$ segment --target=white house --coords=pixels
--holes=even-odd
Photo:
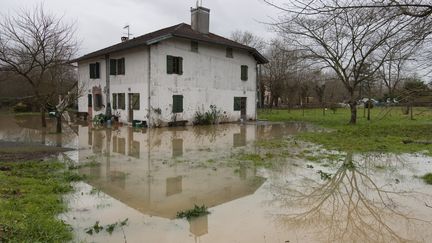
[[[209,20],[210,10],[203,7],[191,8],[191,25],[182,23],[131,39],[123,38],[121,43],[87,54],[75,60],[78,64],[80,82],[88,93],[79,99],[79,112],[87,112],[92,119],[96,114],[104,113],[118,115],[120,122],[129,123],[135,120],[143,121],[152,126],[157,125],[164,125],[173,120],[183,120],[192,125],[196,111],[208,111],[213,104],[224,113],[223,121],[236,121],[240,119],[256,120],[257,84],[257,66],[268,62],[256,49],[246,46],[209,32]]]

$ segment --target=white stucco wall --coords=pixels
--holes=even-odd
[[[183,95],[183,113],[177,113],[177,120],[188,120],[192,124],[195,112],[199,109],[203,111],[209,110],[211,105],[215,105],[224,112],[225,121],[236,121],[240,119],[240,111],[234,111],[234,97],[247,97],[247,119],[256,119],[256,62],[252,55],[245,51],[234,49],[234,58],[226,58],[226,46],[212,45],[200,42],[198,53],[191,51],[190,40],[176,38],[165,40],[151,46],[151,71],[150,76],[151,80],[150,87],[151,93],[150,102],[153,109],[160,108],[163,113],[159,115],[152,111],[151,123],[160,123],[165,126],[173,117],[172,109],[173,95]],[[117,53],[110,54],[110,58],[125,58],[125,75],[110,75],[110,96],[112,100],[112,93],[126,93],[126,105],[125,110],[113,110],[113,114],[119,114],[121,122],[128,122],[128,93],[140,93],[140,110],[134,110],[134,120],[141,120],[148,121],[148,67],[149,48],[144,46]],[[106,85],[105,70],[105,61],[102,56],[100,59],[87,60],[79,63],[79,80],[87,87],[84,89],[88,92],[79,99],[79,112],[88,112],[87,94],[91,92],[92,87],[100,85],[103,92]],[[179,56],[183,58],[183,75],[167,74],[166,55]],[[89,79],[89,63],[100,62],[100,79]],[[248,81],[241,81],[241,65],[248,65]],[[103,98],[103,104],[106,105],[106,98],[104,93]],[[94,111],[93,116],[105,110]]]
[[[256,99],[256,61],[248,52],[234,49],[234,58],[226,58],[226,46],[209,45],[204,43],[199,43],[199,48],[198,53],[190,52],[190,40],[171,39],[152,46],[151,53],[152,57],[151,68],[152,71],[151,106],[162,110],[161,119],[165,122],[171,121],[173,115],[172,110],[172,95],[184,95],[183,103],[184,113],[177,113],[177,120],[184,120],[193,121],[194,115],[198,108],[204,111],[210,110],[210,105],[215,105],[223,111],[230,122],[240,119],[240,111],[234,111],[234,97],[247,97],[247,119],[255,119]],[[179,56],[183,57],[183,75],[171,74],[167,74],[166,67],[166,55]],[[248,65],[248,81],[242,81],[241,79],[241,65]]]

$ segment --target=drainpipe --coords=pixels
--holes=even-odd
[[[109,54],[107,54],[106,56],[105,54],[106,78],[106,110],[105,115],[110,118],[111,118],[112,114],[110,100],[110,61]]]
[[[257,120],[257,110],[259,106],[258,104],[261,104],[259,98],[260,100],[261,95],[258,96],[258,92],[260,92],[259,84],[260,84],[259,66],[259,65],[257,62],[256,67],[256,81],[255,85],[256,89],[255,94],[255,120]],[[258,103],[257,101],[258,99]]]
[[[151,128],[152,124],[150,124],[151,116],[151,45],[148,45],[148,88],[148,116],[148,127]]]

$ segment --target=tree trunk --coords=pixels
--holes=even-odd
[[[43,128],[46,128],[47,126],[46,119],[46,115],[45,110],[42,106],[40,109],[41,117],[41,123]]]
[[[356,124],[357,116],[357,106],[356,101],[351,101],[349,104],[351,112],[351,116],[349,124],[355,125]]]
[[[414,120],[413,111],[413,105],[411,102],[410,109],[410,119],[413,120]]]
[[[57,124],[56,125],[56,133],[62,133],[61,114],[57,114],[56,119],[57,123],[56,121]]]
[[[367,113],[367,120],[370,121],[371,117],[370,117],[371,103],[372,105],[371,98],[369,98],[368,101],[368,106],[367,110],[368,108]]]

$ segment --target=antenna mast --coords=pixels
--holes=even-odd
[[[128,24],[124,26],[123,29],[127,29],[127,38],[130,39],[130,37],[132,34],[130,32],[130,25]]]

